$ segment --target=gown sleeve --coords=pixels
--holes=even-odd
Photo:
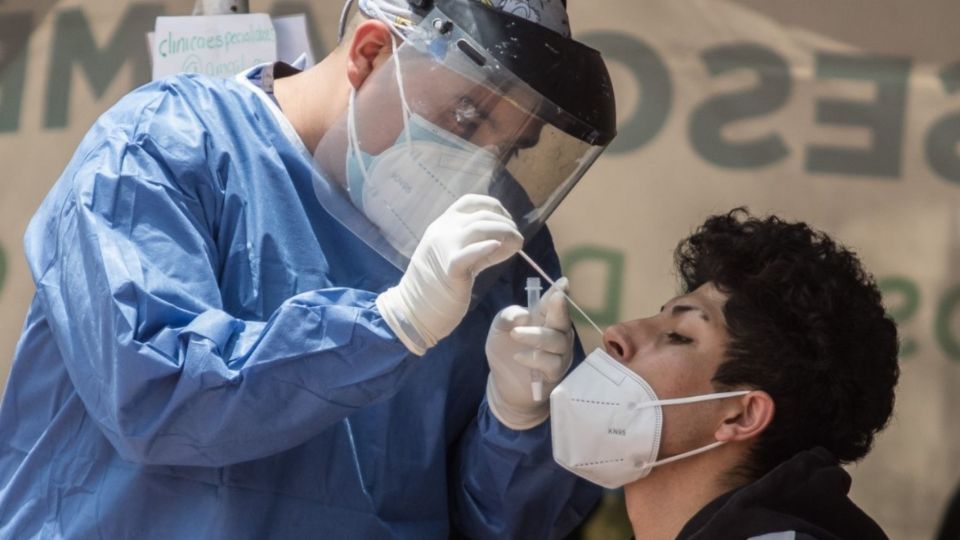
[[[219,262],[214,216],[223,202],[215,165],[211,168],[208,136],[169,93],[135,93],[99,120],[28,228],[24,245],[40,298],[71,379],[90,416],[124,459],[143,464],[221,466],[267,456],[296,446],[358,409],[389,398],[397,392],[410,355],[381,318],[372,292],[345,288],[311,290],[287,299],[263,320],[244,320],[225,312],[218,282]]]

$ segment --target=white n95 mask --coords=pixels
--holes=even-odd
[[[701,453],[722,445],[721,441],[657,461],[663,422],[662,406],[697,402],[744,395],[750,391],[723,392],[675,399],[659,400],[652,388],[642,377],[598,348],[593,352],[555,388],[550,397],[553,454],[556,462],[573,473],[600,486],[613,489],[647,476],[653,467]]]
[[[498,164],[498,157],[493,153],[470,143],[434,125],[419,115],[410,113],[405,118],[404,130],[392,146],[373,158],[361,150],[355,138],[354,115],[354,94],[351,94],[348,113],[349,153],[347,160],[347,187],[351,201],[378,229],[391,246],[404,256],[410,258],[428,226],[459,198],[467,193],[486,193]]]

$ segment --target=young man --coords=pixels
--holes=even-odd
[[[851,479],[839,465],[862,459],[892,414],[898,371],[896,326],[885,313],[878,288],[853,253],[802,223],[788,223],[777,218],[753,219],[741,209],[710,218],[676,249],[676,261],[685,294],[668,301],[656,316],[615,325],[605,331],[604,348],[593,353],[559,385],[551,397],[555,455],[561,464],[585,478],[608,487],[624,486],[628,513],[637,539],[885,539],[882,530],[847,497]]]
[[[606,71],[598,53],[570,39],[561,2],[539,0],[512,16],[519,2],[458,0],[360,0],[362,13],[335,52],[304,73],[280,64],[259,67],[234,80],[181,75],[148,85],[127,96],[97,121],[28,227],[24,248],[38,290],[26,320],[0,413],[0,538],[446,538],[454,530],[475,538],[560,537],[577,525],[599,492],[551,461],[547,403],[510,391],[509,371],[490,374],[482,344],[494,312],[524,299],[525,263],[510,259],[520,247],[556,276],[560,266],[543,221],[611,139],[615,115]],[[569,319],[555,312],[552,338],[565,344],[555,381],[571,362],[574,347]]]

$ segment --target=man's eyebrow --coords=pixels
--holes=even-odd
[[[710,318],[704,310],[698,307],[690,305],[678,304],[673,306],[671,312],[672,316],[677,316],[683,313],[691,311],[697,311],[702,319],[709,322]]]

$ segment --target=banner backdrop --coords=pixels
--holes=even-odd
[[[601,324],[653,314],[678,289],[671,265],[672,247],[710,214],[746,205],[754,212],[807,221],[855,249],[882,284],[888,310],[899,321],[902,335],[902,373],[895,418],[868,458],[854,468],[853,498],[879,520],[893,539],[925,539],[933,537],[950,494],[960,480],[960,442],[955,419],[960,405],[960,249],[960,37],[952,27],[960,9],[947,1],[705,0],[569,0],[575,36],[601,50],[610,62],[619,101],[620,136],[550,221],[575,296]],[[0,0],[0,382],[2,386],[33,290],[20,244],[26,223],[93,121],[122,95],[151,78],[145,37],[158,15],[189,15],[192,1],[52,1]],[[333,47],[340,0],[253,2],[252,9],[277,14],[306,13],[316,59]],[[584,324],[580,328],[587,348],[598,344],[597,334]]]

